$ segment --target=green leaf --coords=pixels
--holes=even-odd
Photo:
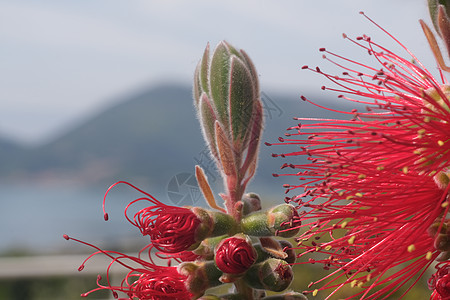
[[[214,157],[218,160],[219,158],[216,148],[215,131],[215,123],[217,119],[216,114],[212,105],[206,93],[203,93],[200,100],[199,114],[202,131],[205,139]]]
[[[194,73],[193,92],[194,103],[197,110],[198,110],[200,98],[202,93],[202,91],[200,79],[200,68],[201,62],[199,62]]]
[[[225,127],[229,127],[228,116],[228,111],[227,107],[229,90],[230,57],[230,53],[228,48],[224,42],[218,44],[215,50],[212,58],[209,76],[210,80],[210,93],[212,97],[212,100],[218,113],[218,119]]]
[[[205,93],[209,94],[209,84],[208,80],[209,64],[210,47],[208,43],[205,49],[200,65],[199,74],[202,91],[207,92]]]
[[[229,104],[231,123],[232,139],[242,142],[247,134],[252,119],[252,115],[254,107],[255,93],[255,87],[249,70],[242,60],[232,55],[231,61],[230,78],[229,82],[230,86],[229,91]]]

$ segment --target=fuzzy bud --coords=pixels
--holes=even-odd
[[[255,193],[246,193],[248,194],[244,194],[241,201],[243,202],[243,212],[242,210],[243,215],[247,215],[253,212],[261,210],[261,201],[259,195]]]
[[[201,262],[197,261],[195,262],[184,262],[178,266],[178,272],[183,275],[186,276],[185,285],[192,294],[197,297],[202,296],[207,289],[213,287],[223,284],[219,280],[222,273],[216,266],[213,261]]]
[[[283,237],[291,237],[298,233],[300,223],[297,212],[293,206],[288,204],[282,204],[272,208],[266,212],[259,212],[253,213],[243,218],[241,224],[244,233],[253,236],[273,236],[275,235]]]
[[[289,286],[293,279],[293,273],[292,269],[289,264],[283,260],[272,258],[270,258],[265,261],[254,265],[250,268],[243,278],[248,285],[254,288],[259,289],[263,289],[278,292],[285,290]]]
[[[197,241],[200,242],[209,237],[213,237],[220,236],[226,234],[231,234],[236,231],[237,225],[234,219],[229,215],[224,213],[213,211],[208,210],[198,207],[192,207],[191,210],[197,217],[201,222],[201,226],[196,230],[195,235]]]
[[[252,245],[250,238],[247,236],[239,234],[229,238],[222,240],[217,246],[215,252],[215,261],[218,268],[225,273],[230,274],[241,274],[248,270],[254,263],[257,259],[257,255],[256,251]]]

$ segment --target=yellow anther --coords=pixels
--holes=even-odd
[[[409,245],[407,249],[409,253],[413,252],[416,248],[414,244],[410,244],[412,245]]]
[[[333,247],[329,245],[324,248],[327,252],[328,251],[332,249],[332,248]]]
[[[431,118],[429,117],[424,117],[424,121],[425,123],[429,123],[431,120]]]
[[[377,169],[377,171],[381,171],[384,170],[384,166],[378,166]]]
[[[365,179],[366,177],[366,175],[362,174],[361,173],[358,177],[358,179]]]
[[[318,289],[315,289],[312,294],[314,296],[316,296],[318,293]]]
[[[343,221],[345,222],[342,222],[341,227],[343,229],[347,226],[348,222],[347,221]]]
[[[404,166],[402,170],[404,174],[407,174],[408,172],[408,167],[406,166]]]
[[[425,258],[427,259],[425,260],[431,260],[432,256],[432,252],[430,251],[428,251]]]
[[[337,194],[341,197],[342,195],[343,197],[344,192],[342,191]]]
[[[422,128],[423,129],[418,130],[418,134],[421,135],[423,135],[426,131],[426,130]]]
[[[358,192],[359,193],[354,194],[358,197],[363,197],[363,194]]]
[[[353,280],[350,285],[351,285],[352,289],[353,288],[358,284],[358,280]]]
[[[321,250],[322,248],[320,246],[316,246],[315,251],[317,251],[317,252]]]
[[[352,197],[354,196],[350,195],[346,197],[346,200],[350,200],[354,198]]]
[[[348,243],[351,245],[354,244],[355,238],[357,237],[353,236],[348,239]]]
[[[371,274],[368,274],[366,277],[366,281],[369,282],[371,279]]]
[[[357,285],[360,289],[363,285],[363,282],[361,281],[359,281]]]
[[[413,154],[420,155],[422,151],[419,149],[416,150],[415,151],[414,149]]]
[[[441,206],[443,208],[447,207],[449,204],[449,203],[450,202],[446,201],[442,203]]]
[[[378,220],[377,216],[376,218],[375,216],[373,219],[373,222],[377,222]]]
[[[443,146],[445,143],[443,141],[439,140],[438,143],[439,146]]]

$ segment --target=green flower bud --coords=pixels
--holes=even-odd
[[[283,260],[272,258],[270,258],[265,261],[254,265],[249,269],[243,278],[248,285],[253,288],[258,289],[263,289],[278,292],[285,290],[289,286],[293,279],[293,273],[292,269],[289,264]]]
[[[282,204],[273,208],[268,211],[268,222],[270,227],[275,229],[278,232],[277,235],[283,237],[290,237],[294,236],[298,233],[299,229],[300,222],[298,219],[298,213],[294,206],[287,204]]]
[[[192,294],[197,297],[202,296],[207,289],[223,284],[219,280],[222,273],[216,266],[213,261],[209,261],[203,262],[196,261],[194,262],[187,262],[181,263],[178,267],[178,272],[183,275],[187,277],[185,285]]]
[[[283,237],[291,237],[298,233],[300,222],[298,219],[298,213],[292,205],[286,204],[282,204],[273,208],[266,212],[259,212],[253,213],[243,218],[241,222],[241,227],[244,233],[253,236],[273,236],[275,235]]]
[[[219,212],[214,211],[210,211],[199,207],[192,207],[191,209],[197,217],[201,222],[195,232],[196,236],[196,240],[200,242],[209,237],[213,237],[228,234],[234,234],[236,231],[238,226],[233,217],[227,214]]]
[[[449,251],[450,249],[450,239],[448,235],[446,234],[439,234],[435,237],[434,244],[435,249],[441,251]]]
[[[227,235],[223,235],[221,236],[208,238],[202,241],[199,247],[193,251],[194,253],[195,254],[201,256],[203,260],[213,260],[215,252],[214,251],[215,247],[220,243],[220,241],[229,236]]]
[[[253,212],[261,210],[261,201],[259,195],[255,193],[248,193],[243,196],[241,201],[243,202],[243,212],[242,210],[243,215],[247,215]]]

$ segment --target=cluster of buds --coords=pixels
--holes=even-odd
[[[125,209],[125,215],[128,221],[139,230],[142,235],[149,238],[149,243],[136,257],[113,251],[105,251],[93,245],[64,235],[65,239],[71,239],[93,247],[97,250],[89,259],[96,254],[104,254],[111,258],[106,285],[97,282],[98,288],[82,295],[87,295],[98,290],[111,290],[116,298],[119,292],[125,293],[130,299],[273,299],[307,299],[303,294],[291,292],[274,296],[266,296],[266,291],[281,292],[288,288],[293,279],[292,265],[297,259],[290,243],[279,238],[293,237],[298,233],[300,225],[299,216],[294,206],[285,203],[261,212],[261,199],[256,193],[245,193],[246,186],[256,171],[259,143],[263,125],[262,105],[259,95],[258,76],[251,60],[244,51],[236,49],[226,42],[220,42],[210,59],[208,45],[195,73],[194,86],[194,98],[204,137],[224,181],[226,192],[220,195],[224,201],[226,209],[218,205],[204,171],[200,166],[196,166],[195,173],[200,189],[211,208],[191,207],[177,207],[164,204],[147,193],[127,182],[117,182],[107,191],[103,202],[105,220],[109,220],[105,209],[105,198],[112,187],[120,183],[126,184],[144,195],[130,202]],[[120,286],[113,285],[109,279],[109,271],[112,264],[119,264],[130,270]],[[218,296],[209,294],[208,289],[223,284],[234,284],[234,290],[229,294]],[[130,210],[136,202],[147,204],[131,216]],[[167,266],[158,266],[155,259],[167,261]],[[148,253],[148,259],[143,259],[143,253]],[[172,266],[175,261],[178,265]]]
[[[163,204],[149,194],[126,182],[117,182],[129,185],[146,195],[131,202],[125,209],[125,213],[130,223],[137,227],[142,235],[150,237],[150,242],[141,252],[147,251],[149,256],[147,262],[140,255],[136,257],[112,251],[104,251],[91,244],[64,235],[64,239],[77,241],[98,249],[88,259],[97,254],[104,254],[112,259],[111,265],[115,263],[124,266],[130,270],[120,286],[114,286],[108,281],[108,285],[103,285],[98,281],[98,288],[82,295],[86,296],[95,291],[105,289],[113,291],[115,296],[119,292],[126,293],[130,298],[147,299],[165,299],[169,297],[176,299],[194,299],[203,296],[208,289],[226,283],[236,283],[236,292],[219,299],[260,299],[265,295],[264,290],[281,292],[289,286],[293,278],[292,264],[296,258],[290,243],[286,241],[279,241],[273,238],[277,234],[284,237],[291,237],[298,233],[298,215],[293,206],[288,204],[281,204],[265,212],[254,211],[250,208],[248,216],[241,210],[242,222],[238,222],[229,214],[197,207],[176,207]],[[128,211],[133,203],[146,201],[152,204],[136,212],[133,217],[128,216]],[[248,199],[255,199],[256,194],[246,194],[240,207],[255,207],[255,201],[248,202]],[[153,256],[163,259],[168,259],[168,267],[157,266]],[[292,294],[289,299],[305,299],[303,295]],[[180,263],[177,267],[170,266],[172,259]],[[87,259],[79,269],[81,272]]]

